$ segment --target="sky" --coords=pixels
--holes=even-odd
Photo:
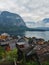
[[[25,22],[28,21],[35,21],[36,22],[45,18],[49,17],[49,0],[0,0],[0,11],[7,11],[12,12],[18,14],[23,18]]]

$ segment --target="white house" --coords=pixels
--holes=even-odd
[[[1,36],[11,36],[7,33],[2,33]]]

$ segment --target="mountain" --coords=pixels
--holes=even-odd
[[[37,28],[41,30],[49,30],[49,18],[44,18],[44,19],[36,22],[34,21],[30,22],[32,21],[28,22],[26,22],[27,27],[32,28],[32,30],[36,28],[37,30]]]
[[[34,28],[29,28],[26,30],[31,31],[49,31],[49,27],[38,27]]]
[[[25,30],[26,26],[26,25],[22,18],[20,18],[22,17],[17,14],[6,11],[2,11],[4,12],[1,12],[0,17],[0,31],[5,31],[3,32],[8,31],[14,31],[21,30]]]
[[[36,29],[45,31],[49,31],[49,27],[37,27]]]
[[[49,18],[46,18],[42,20],[41,23],[38,23],[33,21],[33,22],[26,22],[26,23],[23,21],[22,17],[17,14],[14,13],[11,13],[12,12],[4,11],[0,13],[0,32],[12,32],[12,33],[15,33],[16,31],[19,31],[20,32],[20,31],[25,31],[26,29],[27,31],[48,31],[49,30],[49,27],[44,27],[45,26],[45,24],[47,25],[47,23],[49,23]],[[41,28],[40,25],[44,25]],[[28,27],[26,27],[26,24]],[[39,26],[38,28],[37,25]],[[30,27],[29,29],[28,27]],[[38,24],[39,24],[39,25]],[[32,28],[33,27],[33,28]],[[35,28],[34,27],[35,27]],[[18,33],[18,32],[17,33]],[[21,33],[22,33],[22,32]]]
[[[49,18],[46,18],[42,20],[42,22],[47,23],[49,23]]]
[[[49,31],[49,18],[44,18],[44,19],[38,22],[27,22],[28,28],[29,26],[28,30],[31,31]]]

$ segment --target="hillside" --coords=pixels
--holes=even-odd
[[[2,13],[1,11],[0,18],[0,31],[4,31],[2,32],[9,31],[14,31],[25,30],[24,27],[25,29],[26,25],[22,18],[20,18],[22,17],[17,14],[8,12],[9,11],[3,11]]]

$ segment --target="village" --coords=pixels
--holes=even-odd
[[[27,58],[29,59],[32,59],[32,55],[35,55],[35,58],[38,63],[38,65],[41,65],[40,62],[44,61],[49,60],[49,40],[48,41],[45,41],[44,39],[40,38],[33,37],[32,38],[30,37],[29,38],[24,36],[24,37],[20,37],[20,36],[14,36],[14,35],[10,36],[8,33],[3,33],[0,35],[0,46],[6,51],[8,52],[16,48],[18,48],[19,51],[20,52],[20,55],[18,56],[18,61],[22,59],[20,59],[20,56],[22,56],[23,54],[22,53],[24,53],[24,57],[26,55]],[[36,57],[36,54],[37,54],[37,57]],[[19,62],[17,62],[18,64]],[[21,53],[21,52],[23,52]],[[37,57],[39,57],[37,58]],[[39,58],[39,59],[38,59]],[[39,61],[40,60],[40,61]],[[25,62],[25,61],[24,61]]]

